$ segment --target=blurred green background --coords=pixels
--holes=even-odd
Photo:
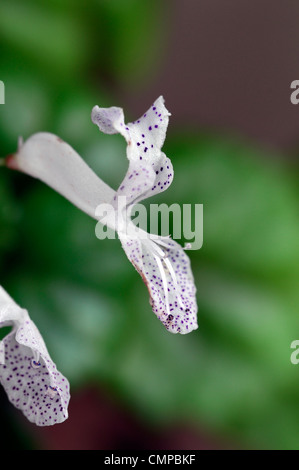
[[[208,40],[201,48],[205,47],[205,57],[189,56],[189,70],[172,68],[168,58],[176,53],[172,46],[179,43],[186,62],[190,50],[184,44],[184,31],[179,28],[178,11],[195,16],[196,2],[161,2],[157,0],[92,0],[86,3],[78,0],[8,1],[0,0],[0,78],[6,85],[6,104],[0,106],[0,149],[3,156],[15,151],[18,136],[29,137],[33,132],[44,131],[56,133],[76,149],[101,178],[116,189],[126,172],[125,141],[119,136],[102,135],[89,119],[93,105],[124,107],[127,122],[140,116],[161,93],[172,116],[164,149],[174,164],[175,178],[170,190],[148,202],[202,203],[204,207],[204,244],[202,250],[189,252],[198,291],[199,329],[187,336],[170,335],[151,312],[146,288],[126,257],[118,240],[96,240],[94,222],[49,188],[27,176],[0,168],[0,281],[17,302],[27,309],[43,335],[51,355],[60,370],[71,382],[70,420],[51,428],[40,429],[29,423],[11,406],[2,390],[0,396],[1,441],[4,449],[142,449],[299,448],[299,367],[290,362],[290,343],[299,337],[298,286],[299,260],[298,168],[295,151],[291,157],[282,135],[276,141],[278,116],[263,130],[264,115],[271,119],[274,110],[261,99],[262,119],[239,99],[237,108],[242,116],[250,116],[246,133],[246,120],[234,119],[218,112],[221,106],[205,98],[215,93],[215,83],[197,88],[191,76],[199,77],[211,63]],[[294,109],[289,110],[289,82],[299,77],[286,75],[285,114],[280,114],[281,126],[294,121]],[[238,56],[228,53],[236,39],[234,29],[222,61],[227,67],[218,69],[219,78],[238,61]],[[257,99],[255,87],[247,88],[247,104]],[[252,7],[259,19],[258,3],[251,2]],[[232,0],[229,20],[238,2]],[[246,51],[240,50],[240,57],[246,58]],[[194,100],[185,101],[190,92]]]

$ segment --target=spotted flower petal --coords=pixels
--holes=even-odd
[[[28,420],[40,426],[47,426],[65,421],[68,417],[68,405],[70,397],[68,381],[57,369],[50,357],[44,342],[37,328],[30,318],[27,311],[20,308],[0,285],[0,328],[6,326],[12,326],[12,330],[0,343],[0,382],[3,386],[12,404],[22,411]]]
[[[143,164],[144,163],[134,161],[129,163],[129,168],[124,179],[118,189],[114,197],[114,202],[117,202],[119,196],[126,196],[126,203],[125,207],[136,204],[167,189],[171,184],[173,177],[173,168],[171,162],[162,151],[160,154],[160,158],[153,162],[151,166]]]
[[[99,127],[100,131],[106,134],[114,134],[121,133],[126,139],[128,136],[128,132],[129,128],[125,126],[124,119],[124,114],[122,108],[117,107],[103,108],[96,106],[92,109],[91,120]]]
[[[90,216],[95,218],[95,211],[97,206],[102,203],[108,203],[113,199],[115,192],[96,175],[72,147],[55,135],[48,133],[39,133],[33,135],[24,143],[20,142],[18,151],[7,158],[7,165],[9,168],[21,171],[44,182]]]
[[[131,237],[128,229],[127,234],[120,233],[119,236],[124,250],[128,258],[141,276],[148,289],[151,304],[153,311],[169,332],[176,333],[185,334],[197,329],[197,313],[196,290],[189,259],[184,250],[179,244],[169,238],[155,236],[154,238],[142,231],[139,237]]]
[[[93,108],[91,116],[93,123],[97,125],[102,132],[109,134],[119,133],[124,136],[128,144],[127,151],[128,160],[140,160],[140,156],[145,160],[150,160],[159,157],[159,153],[164,143],[170,114],[165,107],[163,98],[161,95],[155,102],[137,121],[127,124],[124,123],[124,118],[123,109],[114,107],[108,108],[101,108],[97,106]]]
[[[92,120],[99,128],[103,133],[119,133],[123,135],[127,142],[127,156],[130,162],[128,171],[117,192],[116,199],[118,194],[128,198],[128,204],[136,203],[164,190],[168,188],[172,181],[173,177],[173,170],[171,162],[161,150],[165,139],[170,114],[165,107],[163,97],[159,97],[155,102],[137,121],[127,124],[124,123],[124,115],[122,109],[113,107],[109,108],[100,108],[96,105],[92,111]]]

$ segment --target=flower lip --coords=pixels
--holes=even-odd
[[[181,246],[174,241],[168,238],[155,236],[154,240],[150,240],[144,236],[139,238],[133,239],[128,236],[120,236],[120,240],[127,256],[142,278],[148,290],[150,298],[150,304],[153,311],[168,331],[174,333],[186,334],[198,328],[197,321],[197,313],[196,290],[190,264],[190,260]]]

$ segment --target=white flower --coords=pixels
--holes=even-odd
[[[0,285],[0,328],[12,325],[12,329],[0,343],[0,381],[13,405],[24,413],[28,420],[40,426],[47,426],[65,421],[68,417],[68,404],[70,399],[69,384],[67,380],[57,369],[50,357],[40,332],[30,318],[27,311],[19,307]]]
[[[116,226],[111,220],[110,226],[117,231],[123,247],[129,259],[143,279],[148,289],[153,310],[169,332],[185,334],[197,329],[197,313],[196,290],[188,256],[180,245],[168,237],[150,236],[141,230],[136,238],[136,228],[129,217],[134,204],[163,191],[169,187],[173,178],[173,168],[170,160],[161,150],[164,142],[170,114],[165,108],[163,98],[159,97],[146,113],[139,120],[125,125],[123,110],[117,107],[105,108],[94,107],[92,111],[92,120],[102,132],[110,134],[121,133],[127,141],[127,154],[129,166],[126,176],[116,192],[99,179],[75,151],[58,137],[51,134],[43,133],[36,134],[20,145],[17,153],[7,158],[7,166],[24,172],[43,181],[61,194],[86,213],[97,219],[97,207],[101,204],[112,204],[116,208],[119,200],[124,199],[122,222]]]

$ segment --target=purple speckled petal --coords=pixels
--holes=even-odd
[[[124,179],[118,189],[114,197],[115,202],[119,196],[126,196],[127,206],[138,203],[145,199],[165,191],[170,185],[173,179],[173,169],[171,161],[166,156],[163,152],[160,152],[160,158],[150,166],[145,164],[133,161],[130,162],[128,171]]]
[[[22,411],[28,420],[40,426],[47,426],[65,421],[68,417],[68,404],[70,399],[69,384],[67,380],[57,369],[50,357],[44,342],[37,328],[30,318],[27,311],[19,307],[0,286],[0,327],[7,326],[13,326],[12,330],[0,343],[0,382],[3,386],[12,404]]]
[[[114,107],[108,108],[101,108],[97,106],[93,108],[91,117],[93,123],[97,125],[102,132],[110,134],[115,133],[119,133],[124,136],[128,144],[127,151],[128,159],[137,161],[141,159],[148,162],[151,162],[160,156],[160,151],[164,143],[170,115],[164,104],[164,100],[161,95],[155,102],[139,119],[132,123],[125,124],[124,121],[123,109]]]
[[[139,238],[133,239],[128,236],[119,234],[123,248],[128,258],[141,276],[148,289],[150,297],[150,301],[153,311],[169,332],[175,333],[186,334],[198,328],[197,319],[197,313],[196,290],[189,259],[183,248],[177,243],[169,238],[159,237],[154,240],[150,239]]]
[[[174,173],[172,164],[169,158],[161,151],[160,157],[152,164],[152,168],[155,174],[155,178],[150,188],[147,192],[143,193],[139,200],[135,202],[138,202],[154,195],[162,192],[169,188],[173,180]]]
[[[129,136],[125,129],[124,116],[123,110],[119,107],[101,108],[95,106],[92,111],[91,117],[92,121],[99,127],[100,131],[106,134],[114,134],[119,133],[123,134],[126,139]]]
[[[156,178],[156,174],[153,168],[150,167],[137,162],[130,162],[128,170],[125,177],[114,196],[114,201],[117,201],[118,196],[126,196],[126,206],[132,205],[136,204],[139,200],[143,199],[143,194],[149,192],[153,186]]]
[[[159,97],[151,107],[137,121],[128,124],[124,124],[123,112],[121,108],[104,108],[94,107],[92,113],[92,120],[99,128],[102,132],[109,133],[121,133],[125,138],[127,142],[127,155],[130,163],[128,171],[117,192],[116,199],[118,195],[126,196],[129,204],[134,204],[163,191],[168,188],[172,181],[173,177],[173,170],[171,162],[161,150],[161,148],[164,142],[170,114],[165,107],[163,98]]]

